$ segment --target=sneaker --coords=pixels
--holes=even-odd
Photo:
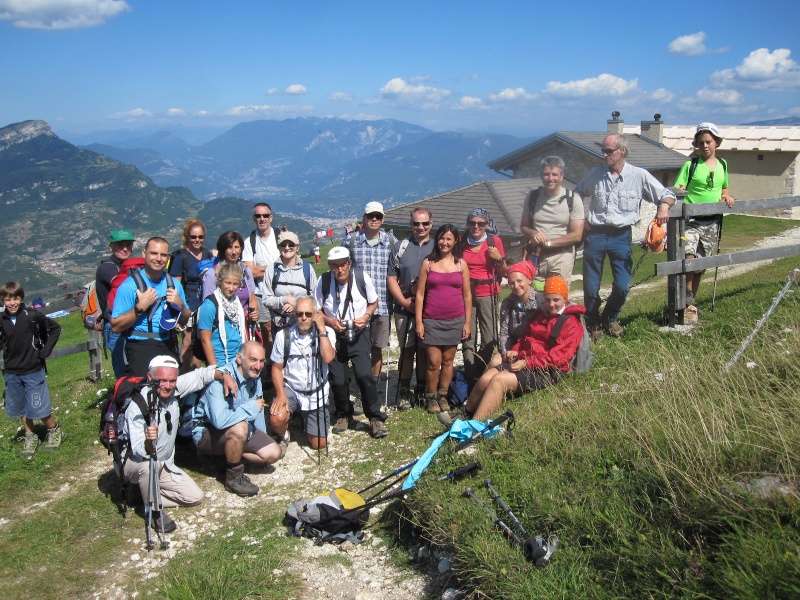
[[[593,326],[587,326],[587,330],[589,331],[591,341],[597,341],[601,339],[605,336],[605,332],[604,332],[602,327],[598,325]]]
[[[699,320],[699,311],[696,306],[690,305],[685,308],[684,313],[684,319],[683,323],[686,325],[696,325]]]
[[[440,423],[444,425],[449,428],[451,427],[457,417],[453,415],[451,411],[444,412],[440,411],[436,416]]]
[[[288,430],[287,430],[284,435],[281,439],[277,440],[279,444],[281,449],[281,453],[280,458],[283,459],[287,453],[288,447],[290,440],[290,434]]]
[[[336,421],[332,428],[332,432],[335,434],[341,434],[345,432],[348,428],[349,424],[349,419],[346,417],[339,417]]]
[[[620,338],[626,335],[624,328],[616,321],[612,321],[605,326],[605,330],[611,337]]]
[[[254,484],[244,473],[244,465],[240,465],[232,469],[226,469],[225,489],[242,497],[248,497],[255,496],[259,491],[259,487]]]
[[[370,434],[373,438],[378,439],[386,437],[389,434],[383,421],[376,419],[372,419],[370,422]]]
[[[26,432],[24,442],[23,448],[21,453],[23,457],[28,459],[32,459],[37,449],[41,444],[41,442],[36,433],[32,432]]]
[[[403,411],[408,410],[412,408],[411,399],[411,393],[409,388],[400,388],[398,391],[398,395],[396,409],[399,411]]]
[[[178,528],[175,522],[165,511],[154,511],[151,523],[152,529],[157,532],[161,532],[161,523],[163,519],[163,529],[164,533],[169,533],[173,532]]]
[[[364,414],[362,402],[360,398],[356,398],[353,402],[353,414],[357,416],[359,415],[363,415]]]
[[[435,414],[441,411],[438,400],[438,395],[436,391],[431,392],[426,392],[425,397],[426,409],[429,414]]]
[[[59,449],[61,445],[66,439],[66,434],[62,430],[58,424],[53,428],[48,430],[44,450],[50,451]]]

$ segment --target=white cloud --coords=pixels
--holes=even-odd
[[[608,74],[602,74],[596,77],[562,83],[553,81],[546,84],[545,93],[555,96],[568,98],[603,97],[621,97],[638,91],[638,79],[627,80]]]
[[[194,113],[195,116],[203,117],[207,117],[212,116],[212,112],[207,110],[199,110]]]
[[[731,69],[726,69],[713,73],[710,78],[711,84],[721,88],[739,86],[755,89],[770,90],[786,90],[800,88],[800,67],[797,62],[790,58],[791,51],[782,47],[771,52],[766,48],[761,48],[751,52],[739,65]]]
[[[673,101],[677,97],[674,93],[664,88],[660,88],[655,90],[649,94],[649,97],[652,102],[661,102],[668,103]]]
[[[726,52],[730,49],[726,47],[715,49],[708,48],[705,44],[707,34],[703,31],[692,34],[680,36],[668,44],[667,50],[671,53],[683,56],[695,56],[712,53]]]
[[[696,94],[697,100],[703,104],[709,105],[728,106],[733,106],[741,103],[744,99],[743,95],[738,91],[731,89],[717,89],[701,88]]]
[[[453,93],[449,90],[418,84],[410,83],[401,78],[394,78],[379,90],[379,97],[384,100],[408,104],[421,104],[429,108],[433,108]]]
[[[327,99],[332,102],[340,102],[344,103],[347,102],[351,102],[355,97],[351,94],[343,92],[334,92],[326,95]]]
[[[123,0],[0,0],[0,20],[11,20],[17,28],[52,29],[58,30],[98,26],[125,11],[131,10],[129,4]]]
[[[785,112],[789,115],[792,116],[800,116],[800,106],[795,107],[791,108]]]
[[[260,115],[269,116],[279,116],[297,114],[306,114],[313,111],[313,106],[297,106],[275,105],[249,105],[247,106],[241,106],[233,107],[226,112],[227,115],[232,116]]]
[[[467,108],[473,108],[482,106],[484,103],[482,99],[470,96],[463,96],[460,100],[460,106]]]
[[[304,85],[300,84],[292,84],[285,89],[281,90],[277,88],[271,88],[266,91],[267,95],[300,95],[308,93],[308,89]]]
[[[154,115],[151,111],[141,108],[136,108],[134,109],[115,113],[109,116],[109,118],[116,119],[131,119],[148,117],[152,117]]]
[[[523,88],[519,87],[520,88],[507,88],[497,93],[489,95],[488,99],[493,102],[511,102],[521,100],[531,100],[534,96],[530,94]]]
[[[171,108],[167,110],[167,115],[172,116],[183,116],[187,113],[184,109],[178,108]]]

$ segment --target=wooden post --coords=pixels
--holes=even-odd
[[[671,209],[670,219],[667,225],[667,249],[668,261],[682,260],[684,256],[684,247],[685,225],[682,209],[685,205],[682,203]],[[685,294],[686,280],[684,272],[668,276],[668,327],[675,328],[677,312],[679,324],[683,324],[683,309],[685,305]],[[682,212],[677,216],[673,214],[676,209]]]

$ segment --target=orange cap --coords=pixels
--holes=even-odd
[[[568,300],[569,298],[568,292],[569,286],[565,279],[557,275],[547,277],[544,287],[544,293],[547,294],[553,293],[561,295]]]

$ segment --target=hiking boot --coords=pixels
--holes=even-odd
[[[154,531],[159,532],[161,531],[161,522],[163,518],[163,529],[164,533],[169,533],[173,532],[178,528],[175,522],[165,511],[154,511],[152,515],[151,527]]]
[[[357,416],[359,415],[363,415],[364,414],[362,402],[360,398],[356,398],[353,402],[353,414]]]
[[[435,414],[441,411],[438,400],[438,393],[435,391],[425,392],[426,411],[430,414]]]
[[[372,419],[370,422],[370,434],[373,438],[378,439],[386,437],[389,434],[383,421],[376,419]]]
[[[26,432],[24,442],[23,448],[21,453],[23,457],[28,459],[32,459],[37,449],[41,444],[41,442],[36,433],[32,432]]]
[[[597,341],[601,339],[605,336],[605,332],[603,330],[602,326],[598,325],[592,326],[587,326],[587,329],[590,335],[590,339],[593,341]]]
[[[349,425],[349,421],[348,417],[339,417],[336,421],[332,428],[332,433],[337,434],[342,434],[348,429]]]
[[[690,305],[685,308],[684,313],[684,319],[683,323],[686,325],[696,325],[699,320],[699,311],[697,307],[693,305]]]
[[[411,392],[409,388],[400,388],[398,391],[398,395],[396,409],[399,411],[403,411],[408,410],[412,408],[411,397]]]
[[[280,458],[283,459],[287,453],[288,447],[290,440],[290,435],[288,429],[284,435],[281,439],[277,440],[279,444],[281,449],[281,453]]]
[[[626,335],[624,328],[616,321],[611,321],[605,326],[605,330],[611,337],[620,338]]]
[[[448,395],[448,391],[445,387],[444,389],[438,389],[438,401],[440,412],[447,412],[451,410],[452,406],[451,406],[447,397]]]
[[[65,441],[67,436],[57,424],[54,428],[48,429],[44,449],[48,451],[54,450],[58,450],[63,442]]]
[[[252,483],[250,479],[244,474],[244,465],[240,465],[226,471],[225,488],[229,491],[243,497],[250,497],[256,495],[259,491],[259,487]]]

